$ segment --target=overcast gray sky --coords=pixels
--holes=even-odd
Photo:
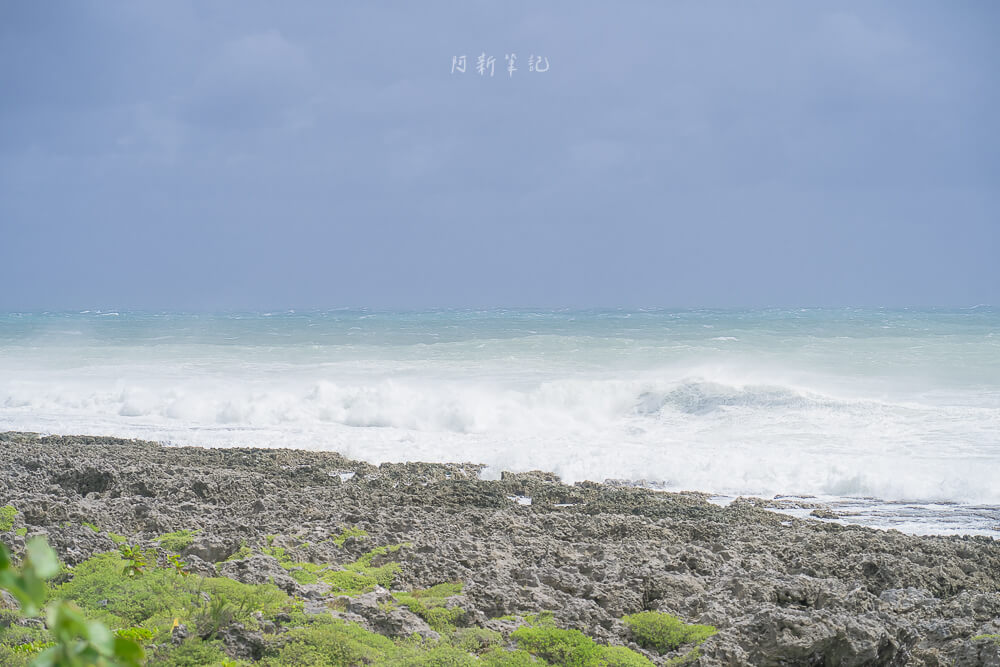
[[[452,2],[20,2],[0,1],[0,309],[119,307],[199,309],[302,307],[557,306],[966,305],[1000,302],[1000,2]],[[474,71],[480,53],[497,58],[493,78]],[[548,58],[548,72],[528,72],[531,55]],[[469,59],[466,74],[451,73],[453,55]],[[516,52],[518,70],[509,77],[504,56]]]

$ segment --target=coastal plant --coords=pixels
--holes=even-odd
[[[462,649],[442,642],[436,642],[413,639],[415,640],[401,642],[399,648],[387,664],[402,667],[477,667],[479,663],[478,659]]]
[[[255,612],[260,612],[265,619],[294,609],[295,603],[288,595],[272,584],[246,584],[224,577],[178,576],[174,568],[149,566],[141,576],[131,578],[121,576],[124,560],[119,552],[106,552],[92,557],[74,567],[72,579],[53,589],[53,597],[75,601],[91,616],[101,618],[114,627],[143,626],[155,632],[168,632],[175,619],[194,623],[193,615],[203,611],[206,595],[211,600],[218,598],[225,601],[231,606],[236,620],[250,627],[257,627]]]
[[[982,634],[971,637],[971,641],[990,641],[999,645],[1000,645],[1000,634]]]
[[[116,636],[100,622],[87,619],[79,609],[68,603],[63,602],[50,606],[47,613],[47,625],[54,638],[54,643],[35,658],[33,667],[73,667],[85,665],[140,665],[145,657],[143,648],[132,640]]]
[[[366,630],[356,624],[326,616],[316,616],[305,626],[291,629],[272,639],[268,644],[261,662],[266,667],[338,667],[343,665],[386,664],[387,658],[397,651],[396,643],[386,637]]]
[[[291,577],[301,584],[312,584],[321,582],[330,586],[331,592],[346,595],[356,595],[373,590],[375,586],[389,587],[401,568],[398,563],[391,561],[378,565],[374,565],[375,559],[397,551],[406,545],[402,544],[377,547],[364,554],[356,560],[341,567],[327,564],[294,561],[283,547],[273,546],[273,539],[261,549],[264,554],[275,558],[284,569],[288,570]]]
[[[17,511],[15,507],[11,505],[7,505],[0,507],[0,532],[8,532],[13,528],[16,515],[17,515]]]
[[[623,621],[629,628],[640,646],[663,653],[675,650],[685,644],[692,643],[699,645],[717,632],[715,627],[707,625],[687,624],[676,617],[662,612],[646,611],[623,617]]]
[[[341,548],[344,546],[348,539],[362,540],[368,538],[368,533],[364,530],[354,526],[347,526],[342,529],[340,533],[332,537],[331,540],[336,546]]]
[[[524,623],[529,626],[542,627],[556,627],[555,622],[555,617],[552,611],[546,610],[538,613],[525,615],[523,618]]]
[[[509,650],[505,650],[501,648],[495,648],[480,656],[478,664],[482,667],[536,667],[547,664],[524,649]]]
[[[427,622],[430,627],[436,631],[443,632],[454,630],[455,626],[465,618],[466,612],[458,606],[447,607],[448,598],[461,594],[463,586],[462,582],[452,582],[439,584],[430,588],[410,592],[394,593],[394,597],[400,605],[404,606]]]
[[[335,588],[347,584],[348,588],[341,588],[340,592],[346,592],[355,591],[366,592],[373,589],[375,585],[390,587],[395,577],[402,570],[398,562],[390,561],[378,566],[373,564],[375,559],[400,550],[404,544],[377,547],[364,554],[355,561],[345,565],[343,570],[348,576],[337,576],[339,572],[328,572],[321,579]]]
[[[625,647],[611,647],[600,645],[580,631],[543,626],[523,626],[511,633],[511,639],[517,642],[519,647],[551,664],[569,667],[652,667],[653,663],[640,654]]]
[[[0,625],[0,665],[7,667],[28,667],[37,654],[54,645],[51,635],[43,628],[13,624],[8,626]]]
[[[194,536],[198,534],[200,530],[194,530],[185,529],[164,534],[153,539],[158,542],[163,549],[177,553],[182,551],[192,544],[194,540]]]
[[[479,654],[501,646],[503,639],[502,634],[496,631],[485,628],[474,627],[457,629],[452,635],[450,640],[453,645],[467,652]]]
[[[682,655],[668,659],[665,663],[666,667],[685,667],[697,664],[697,663],[701,657],[700,649],[697,647]]]
[[[184,569],[187,565],[187,563],[181,560],[180,556],[176,554],[169,554],[167,557],[168,564],[172,567],[175,572],[183,576],[187,576],[191,573]]]
[[[245,540],[241,540],[240,545],[236,552],[227,557],[224,562],[227,562],[246,559],[253,556],[253,550],[248,547]]]
[[[166,644],[158,646],[151,657],[150,664],[159,667],[194,667],[222,665],[228,661],[228,656],[223,652],[221,641],[204,641],[194,638],[182,642],[178,645]]]
[[[88,528],[95,533],[100,533],[101,531],[99,527],[95,524],[90,522],[83,522],[81,525]]]
[[[141,644],[150,641],[153,637],[153,632],[149,629],[137,626],[133,626],[126,628],[120,629],[115,632],[116,636],[131,640]]]
[[[195,614],[194,619],[197,634],[204,640],[214,638],[220,630],[230,625],[236,619],[236,613],[232,605],[224,597],[216,596],[206,603],[199,612]]]
[[[46,626],[52,641],[30,641],[27,647],[16,650],[31,653],[40,650],[31,663],[36,667],[73,667],[91,665],[118,665],[122,667],[137,667],[146,659],[142,647],[133,640],[115,635],[104,625],[98,621],[87,619],[79,608],[63,600],[57,600],[45,607]],[[16,568],[6,545],[0,543],[0,588],[6,590],[18,600],[22,614],[31,617],[39,614],[48,597],[48,588],[45,582],[60,573],[61,567],[55,553],[42,537],[28,541],[20,568]]]
[[[123,575],[131,578],[142,574],[148,564],[143,550],[137,545],[123,544],[119,546],[119,552],[124,562],[122,570]]]

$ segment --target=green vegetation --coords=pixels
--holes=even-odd
[[[971,638],[971,641],[991,641],[999,645],[1000,645],[1000,634],[980,634]]]
[[[373,564],[377,558],[396,552],[404,546],[403,544],[377,547],[364,554],[354,562],[346,564],[342,568],[333,565],[293,561],[283,547],[273,546],[273,538],[264,546],[262,552],[277,559],[282,567],[289,571],[290,576],[301,584],[325,583],[331,587],[331,592],[349,595],[356,595],[373,590],[376,585],[389,587],[400,569],[398,562],[390,561],[378,566]]]
[[[142,643],[150,641],[153,637],[152,631],[146,628],[133,626],[131,627],[118,630],[115,634],[120,637],[127,639],[130,639],[138,643]]]
[[[452,644],[470,653],[481,653],[485,651],[491,651],[501,646],[503,639],[501,633],[488,629],[475,627],[456,629],[451,638]]]
[[[385,664],[397,665],[404,667],[477,667],[480,663],[476,657],[461,649],[446,642],[439,642],[415,640],[402,643],[390,660],[387,660]]]
[[[143,572],[148,564],[145,553],[139,546],[134,545],[123,544],[119,546],[119,552],[124,563],[122,570],[123,575],[129,577],[135,577]]]
[[[174,569],[174,571],[181,575],[186,576],[190,574],[187,570],[184,569],[188,563],[181,560],[180,556],[176,554],[171,554],[167,556],[167,560],[170,567]]]
[[[221,665],[227,660],[227,656],[222,650],[220,641],[204,641],[197,639],[189,639],[176,646],[165,645],[156,649],[151,656],[150,664],[159,667],[204,667]]]
[[[510,635],[518,643],[519,647],[551,664],[569,667],[652,667],[653,663],[643,656],[625,647],[610,647],[601,645],[577,630],[569,630],[546,626],[521,626]]]
[[[14,667],[112,665],[134,667],[148,659],[148,664],[181,667],[315,667],[347,665],[454,667],[538,667],[548,665],[575,667],[651,667],[652,662],[629,648],[602,645],[578,631],[557,628],[552,612],[525,615],[507,643],[500,632],[477,627],[461,627],[468,615],[452,599],[463,592],[462,582],[446,582],[424,589],[395,593],[385,608],[404,607],[421,617],[442,636],[437,640],[413,637],[395,640],[326,614],[305,614],[302,604],[272,584],[248,585],[223,577],[204,577],[185,572],[183,560],[175,553],[157,561],[137,546],[124,544],[119,550],[98,554],[65,572],[55,587],[44,582],[62,570],[51,549],[39,551],[38,541],[31,541],[22,571],[14,571],[5,548],[0,559],[0,586],[12,591],[22,602],[24,613],[37,614],[48,601],[48,627],[25,625],[15,621],[23,614],[0,611],[0,665]],[[404,545],[376,547],[345,566],[294,562],[272,539],[265,549],[294,575],[328,583],[339,592],[363,592],[379,584],[389,586],[401,566],[388,558]],[[259,661],[237,660],[227,657],[223,636],[241,626],[261,638]],[[178,627],[186,630],[187,638],[178,641]]]
[[[27,640],[14,644],[7,641],[9,632],[3,632],[0,654],[6,664],[15,664],[19,657],[32,656],[32,664],[38,667],[46,666],[71,667],[80,665],[117,664],[123,667],[137,667],[145,660],[145,654],[140,645],[128,638],[116,636],[104,625],[98,621],[89,619],[74,605],[58,600],[48,605],[45,610],[47,638],[28,635]],[[50,595],[46,581],[60,572],[61,567],[55,553],[42,538],[35,538],[26,545],[26,555],[19,570],[14,565],[6,545],[0,543],[0,588],[7,590],[19,601],[22,615],[30,617],[38,615]]]
[[[289,596],[272,584],[249,585],[225,578],[204,578],[197,576],[180,576],[174,568],[150,567],[138,576],[127,578],[120,576],[125,562],[118,552],[110,552],[96,555],[73,569],[73,578],[53,591],[54,597],[73,600],[85,611],[115,627],[123,628],[139,626],[153,632],[155,637],[167,637],[175,619],[193,626],[201,619],[203,628],[214,618],[231,612],[232,618],[252,628],[258,625],[254,612],[261,612],[264,618],[292,610],[297,606]],[[228,606],[224,608],[212,607],[214,600],[223,600]]]
[[[164,534],[153,539],[158,542],[163,549],[177,553],[181,552],[193,543],[194,537],[201,531],[186,529]]]
[[[127,543],[128,539],[124,536],[109,531],[107,534],[110,540],[119,546]]]
[[[228,562],[238,560],[243,560],[252,557],[254,552],[249,548],[245,541],[241,541],[239,549],[223,561]]]
[[[11,505],[8,505],[0,507],[0,532],[5,532],[10,531],[13,527],[15,518],[17,514],[17,511],[15,507]]]
[[[647,611],[626,616],[622,619],[632,632],[640,646],[663,653],[674,650],[685,644],[692,643],[699,645],[717,632],[716,628],[706,625],[686,624],[674,616],[661,612]]]
[[[547,663],[539,659],[522,649],[517,649],[513,651],[508,651],[500,649],[494,649],[480,656],[479,664],[485,667],[538,667]]]
[[[418,590],[406,593],[394,593],[395,600],[426,621],[431,628],[439,632],[454,630],[456,625],[464,619],[466,614],[464,610],[459,607],[448,607],[447,602],[450,597],[461,594],[463,586],[461,582],[439,584],[428,589]]]
[[[551,627],[555,627],[554,613],[551,611],[543,611],[536,614],[530,614],[523,617],[525,624],[532,626]]]
[[[83,522],[82,524],[83,526],[88,528],[94,532],[96,533],[100,533],[101,531],[99,527],[96,524],[88,522]]]
[[[696,664],[701,656],[699,648],[697,647],[680,656],[669,659],[665,664],[669,667],[683,667]]]
[[[25,527],[20,527],[14,531],[16,536],[23,537],[27,534],[27,528]]]
[[[365,630],[357,625],[326,616],[316,616],[304,627],[295,628],[272,640],[262,663],[269,667],[312,667],[383,663],[387,657],[395,652],[396,644],[388,638]]]
[[[338,547],[343,547],[348,539],[356,539],[360,540],[368,538],[368,534],[365,530],[351,526],[347,526],[338,535],[332,536],[331,541]]]

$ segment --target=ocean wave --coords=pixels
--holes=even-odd
[[[842,398],[789,385],[727,383],[686,376],[674,380],[641,378],[559,379],[517,387],[473,380],[387,379],[357,382],[304,379],[297,382],[228,381],[220,379],[118,381],[118,385],[16,382],[0,387],[0,428],[71,433],[113,434],[216,446],[247,445],[334,449],[369,460],[474,460],[509,469],[549,468],[572,480],[618,478],[659,480],[670,487],[738,494],[801,493],[1000,502],[1000,494],[982,473],[1000,463],[995,436],[1000,423],[996,410],[964,406],[924,405],[859,397]]]
[[[138,437],[189,445],[289,447],[334,450],[365,460],[479,461],[497,470],[551,469],[568,480],[643,479],[673,488],[732,494],[822,494],[1000,503],[992,472],[1000,467],[1000,377],[995,338],[1000,318],[979,308],[971,312],[909,313],[883,311],[637,312],[630,318],[621,313],[443,313],[401,314],[364,312],[228,317],[122,314],[4,316],[0,337],[0,429]]]

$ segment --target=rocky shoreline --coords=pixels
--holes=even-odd
[[[716,507],[699,494],[675,494],[612,484],[581,483],[569,486],[547,473],[504,474],[499,481],[482,481],[478,464],[366,464],[332,453],[278,449],[204,449],[109,438],[0,433],[0,505],[16,507],[16,520],[0,538],[17,552],[32,535],[44,534],[69,567],[116,548],[115,535],[149,547],[162,547],[165,534],[185,535],[177,550],[191,572],[252,583],[271,582],[303,603],[306,612],[335,615],[389,637],[421,636],[433,640],[441,635],[399,592],[426,590],[449,581],[462,584],[442,608],[457,627],[487,629],[507,640],[527,617],[549,611],[557,627],[579,630],[600,644],[627,647],[660,666],[683,659],[697,665],[1000,665],[1000,541],[982,537],[920,537],[794,518],[768,511],[751,498]],[[641,643],[621,618],[647,610],[666,612],[686,622],[714,626],[718,630],[692,651],[658,652]],[[391,566],[391,578],[365,590],[345,591],[324,574],[364,558],[372,568]],[[252,662],[259,654],[257,634],[231,627],[220,631],[227,655]]]

